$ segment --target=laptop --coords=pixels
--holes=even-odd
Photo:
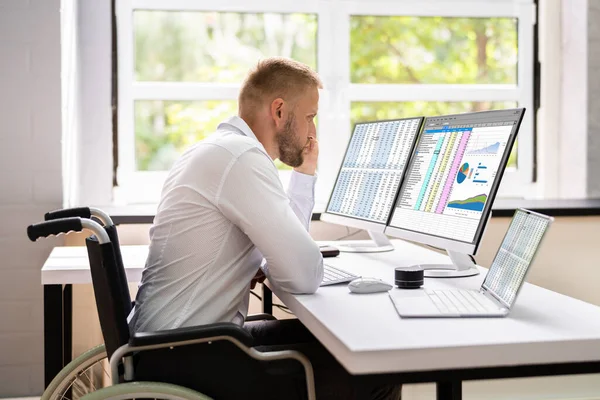
[[[508,230],[488,272],[484,281],[479,290],[438,290],[425,288],[414,293],[414,297],[400,296],[398,291],[390,292],[390,297],[399,315],[404,318],[489,317],[506,317],[514,304],[542,240],[554,218],[524,209],[517,209],[513,217]]]

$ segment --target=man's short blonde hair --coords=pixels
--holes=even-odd
[[[254,69],[249,73],[242,86],[238,99],[240,116],[244,115],[251,117],[258,108],[266,103],[269,104],[277,98],[281,98],[286,101],[294,102],[295,98],[305,90],[312,87],[323,88],[322,83],[317,73],[304,64],[287,58],[279,57],[272,57],[260,61]]]

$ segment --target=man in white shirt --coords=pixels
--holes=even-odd
[[[266,277],[281,289],[293,293],[314,293],[323,279],[323,261],[319,248],[308,232],[314,201],[318,147],[314,120],[318,110],[319,88],[323,87],[317,74],[305,65],[284,58],[272,58],[260,62],[245,81],[239,95],[239,115],[222,122],[213,135],[187,150],[173,166],[164,185],[159,206],[150,233],[151,243],[135,306],[129,318],[131,332],[164,330],[222,322],[233,322],[243,326],[255,337],[255,344],[263,349],[300,346],[314,364],[319,397],[324,398],[326,393],[344,393],[344,385],[350,396],[359,397],[358,393],[373,393],[372,388],[356,387],[351,377],[297,320],[244,323],[247,314],[250,288]],[[264,381],[271,375],[258,368],[257,376],[250,376],[236,360],[240,373],[224,365],[249,395],[291,398],[297,386],[302,392],[302,379],[283,385],[272,385],[266,393]],[[278,159],[294,168],[287,194],[282,187],[274,161]],[[216,367],[203,372],[203,377],[211,382],[232,378],[216,371]],[[236,386],[227,385],[228,394],[206,393],[222,398],[237,397]],[[211,358],[205,350],[198,350],[197,359]],[[327,373],[319,375],[320,368]]]

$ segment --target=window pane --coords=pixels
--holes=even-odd
[[[513,108],[517,107],[517,102],[437,102],[415,101],[413,102],[353,102],[351,105],[351,121],[353,126],[356,122],[391,119],[404,118],[419,116],[427,116],[427,117],[459,113],[500,109]],[[515,142],[508,163],[508,167],[517,167],[517,148],[518,142]]]
[[[134,11],[135,50],[135,79],[145,81],[191,81],[229,83],[241,82],[250,68],[256,64],[259,59],[271,56],[283,56],[298,60],[316,69],[316,44],[317,16],[310,14],[280,14],[270,13],[252,14],[248,13],[175,11]]]
[[[136,164],[137,170],[152,170],[159,171],[168,170],[180,154],[189,146],[203,139],[215,131],[219,123],[231,116],[237,114],[237,101],[136,101],[135,106],[135,130]]]
[[[135,101],[135,141],[136,169],[140,171],[164,171],[169,170],[175,161],[186,148],[213,133],[221,122],[230,117],[237,114],[237,101],[161,101]],[[276,159],[275,163],[280,170],[290,170],[292,169]]]
[[[468,84],[517,84],[517,18],[459,18],[449,17],[351,16],[351,81],[355,83]]]

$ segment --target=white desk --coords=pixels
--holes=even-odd
[[[380,374],[372,378],[393,379],[399,382],[438,382],[438,398],[460,398],[460,381],[470,379],[488,379],[509,377],[555,375],[600,372],[600,308],[584,302],[526,283],[509,317],[493,319],[400,319],[386,293],[363,295],[350,294],[345,284],[320,288],[315,295],[291,295],[272,288],[276,294],[342,364],[351,373],[365,375]],[[339,257],[326,259],[326,262],[360,275],[378,277],[392,283],[394,266],[407,266],[421,262],[445,261],[448,257],[402,241],[393,241],[396,248],[395,252],[363,254],[342,253]],[[82,247],[60,247],[54,249],[42,270],[42,284],[49,286],[91,283],[86,250]],[[121,250],[129,282],[139,282],[147,253],[147,246],[122,246]],[[487,270],[482,269],[482,274],[476,277],[440,280],[426,279],[426,287],[449,288],[479,288]],[[409,299],[412,290],[393,289]]]
[[[345,284],[320,288],[316,295],[298,296],[288,294],[271,287],[274,292],[336,357],[349,372],[357,374],[420,371],[438,369],[493,367],[515,365],[591,361],[600,361],[600,308],[590,304],[526,283],[509,315],[505,318],[473,318],[403,319],[399,317],[387,293],[363,295],[350,294]],[[401,241],[393,241],[396,251],[376,254],[360,254],[342,253],[339,257],[325,259],[326,262],[362,276],[373,276],[394,284],[394,266],[406,266],[424,261],[431,262],[447,262],[447,256]],[[454,288],[479,289],[487,271],[480,267],[482,273],[476,277],[448,279],[425,279],[425,286],[431,288]],[[395,288],[393,292],[409,301],[415,291]]]

